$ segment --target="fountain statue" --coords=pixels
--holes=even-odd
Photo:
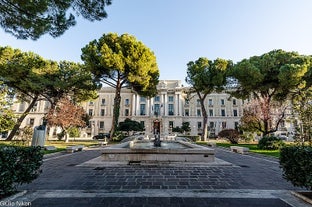
[[[158,133],[159,134],[155,134],[154,145],[156,147],[161,147],[160,134]]]

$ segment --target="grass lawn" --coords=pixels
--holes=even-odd
[[[257,144],[238,144],[222,143],[217,143],[217,146],[225,147],[229,148],[231,146],[237,146],[246,147],[250,149],[250,152],[252,152],[265,155],[274,157],[279,158],[280,156],[280,150],[262,150],[258,149]]]
[[[56,150],[50,150],[52,151],[44,150],[44,154],[49,154],[57,152],[64,151],[65,150],[67,146],[82,145],[83,145],[87,147],[95,145],[99,144],[97,143],[99,142],[95,140],[92,140],[88,141],[70,141],[67,143],[66,143],[63,141],[47,141],[45,142],[45,146],[55,146],[56,148]],[[13,145],[17,145],[17,142],[15,141],[0,141],[0,146],[3,145],[1,146]]]

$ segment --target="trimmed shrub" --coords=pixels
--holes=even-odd
[[[280,166],[283,170],[283,176],[286,180],[291,182],[294,186],[300,187],[304,187],[310,190],[312,190],[312,164],[311,160],[312,154],[312,147],[304,146],[306,147],[300,146],[292,146],[290,147],[286,147],[281,149],[280,156]]]
[[[239,132],[237,130],[233,129],[225,129],[221,131],[220,131],[218,135],[219,137],[228,139],[229,140],[231,144],[238,144],[238,143],[240,136]]]
[[[24,183],[29,183],[33,180],[37,178],[41,172],[40,167],[42,163],[43,155],[43,151],[42,153],[41,147],[29,147],[7,146],[0,146],[0,195],[6,195],[16,191],[16,187]]]
[[[280,149],[285,146],[285,143],[279,138],[274,136],[270,136],[268,137],[264,137],[259,140],[258,144],[258,148],[264,150],[275,150]]]

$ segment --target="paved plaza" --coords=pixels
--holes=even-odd
[[[216,156],[219,160],[214,164],[177,164],[173,165],[167,164],[159,165],[155,164],[145,165],[129,165],[120,163],[104,164],[97,162],[101,153],[101,148],[93,148],[71,154],[60,153],[46,156],[42,167],[43,171],[39,178],[32,183],[19,187],[20,193],[3,201],[0,205],[5,206],[19,205],[36,207],[43,206],[51,207],[74,206],[146,206],[214,206],[223,207],[227,206],[252,207],[272,206],[277,207],[302,207],[310,205],[298,199],[290,193],[297,189],[282,178],[282,173],[277,159],[252,154],[244,155],[233,153],[223,148],[216,148]]]

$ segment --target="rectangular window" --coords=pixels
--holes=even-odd
[[[160,104],[154,104],[154,115],[158,116],[159,114],[160,116]]]
[[[223,116],[224,118],[225,114],[225,110],[223,108],[221,111],[221,116]]]
[[[105,109],[101,109],[100,114],[100,116],[105,116]]]
[[[173,121],[169,121],[169,128],[173,128],[174,126],[174,122]]]
[[[99,123],[99,127],[100,129],[104,129],[104,121],[100,121]]]
[[[197,116],[201,116],[201,110],[199,109],[197,109]]]
[[[280,126],[279,127],[281,128],[285,127],[285,121],[283,120],[280,121]]]
[[[91,128],[92,124],[93,126],[93,121],[88,120],[90,121],[87,123],[87,128]]]
[[[144,129],[145,126],[145,122],[144,121],[140,121],[141,127],[142,125]]]
[[[140,104],[140,115],[145,115],[146,113],[146,111],[145,104]]]
[[[172,116],[173,114],[174,116],[174,105],[172,104],[168,104],[168,115]]]
[[[226,122],[222,122],[221,125],[222,129],[226,129],[227,125]]]
[[[238,115],[237,109],[234,109],[233,112],[233,116],[237,117]]]
[[[208,99],[208,104],[209,106],[213,106],[213,100],[212,99]]]
[[[90,115],[88,116],[93,116],[93,109],[89,109],[88,114]]]
[[[173,102],[174,101],[174,97],[172,96],[168,96],[168,100],[169,102]]]
[[[239,122],[234,122],[235,129],[237,130],[239,126]]]
[[[105,105],[106,103],[106,102],[105,98],[102,98],[101,101],[101,105]]]
[[[213,109],[209,109],[209,116],[212,117],[213,117]]]
[[[37,101],[31,110],[32,112],[36,112],[38,107],[38,103]]]
[[[125,109],[125,116],[129,116],[129,109]]]
[[[215,123],[213,122],[209,122],[209,127],[210,129],[214,129],[215,127]]]
[[[197,122],[197,126],[199,130],[200,129],[202,128],[202,122]]]
[[[185,109],[185,116],[189,116],[189,109]]]
[[[155,96],[154,99],[155,102],[160,102],[160,96]]]
[[[224,106],[225,104],[225,100],[223,99],[221,99],[221,106]]]
[[[237,104],[237,103],[236,99],[233,99],[233,105],[236,106]]]
[[[94,105],[94,102],[90,101],[89,104],[90,105]]]
[[[50,103],[47,101],[45,101],[44,106],[45,111],[46,110],[50,108]]]
[[[185,104],[188,105],[189,105],[189,99],[185,99]]]
[[[29,120],[29,124],[30,126],[34,126],[35,119],[34,118],[30,118]]]
[[[128,98],[126,99],[125,100],[125,105],[128,106],[130,105],[130,102]]]
[[[197,99],[197,106],[200,106],[201,102],[200,104],[200,99]]]

